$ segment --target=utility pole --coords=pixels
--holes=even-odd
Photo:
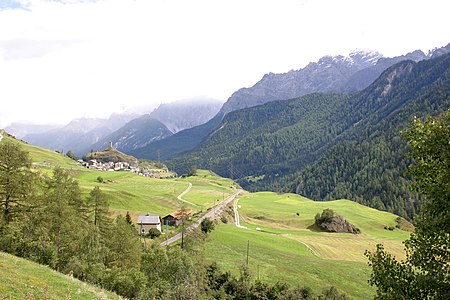
[[[167,246],[168,236],[168,220],[166,220],[166,244]]]
[[[248,268],[249,256],[249,241],[248,239],[247,248],[247,252],[246,261],[246,265]]]
[[[182,216],[182,221],[181,236],[181,249],[184,249],[184,216]]]

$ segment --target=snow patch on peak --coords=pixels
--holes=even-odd
[[[382,54],[376,51],[373,51],[365,49],[356,49],[349,53],[349,55],[345,58],[349,61],[352,61],[353,63],[357,62],[359,63],[371,65],[375,65],[378,61],[379,59],[384,57]]]

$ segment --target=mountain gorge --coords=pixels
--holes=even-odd
[[[222,175],[236,179],[247,189],[258,190],[294,191],[317,200],[325,199],[348,198],[375,207],[392,211],[404,216],[410,216],[420,207],[420,200],[408,190],[407,178],[402,175],[409,161],[404,157],[407,144],[400,138],[400,131],[407,127],[414,115],[421,116],[440,113],[450,107],[450,54],[436,58],[419,62],[407,61],[396,64],[384,72],[373,84],[357,94],[311,94],[293,100],[270,102],[260,106],[240,110],[227,114],[217,128],[196,148],[191,152],[172,159],[169,164],[181,172],[193,165],[203,168],[209,168]]]

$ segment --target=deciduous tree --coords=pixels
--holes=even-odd
[[[410,129],[404,132],[411,150],[410,155],[414,162],[409,169],[409,174],[413,176],[416,189],[427,197],[422,210],[415,221],[416,230],[405,243],[407,255],[406,261],[399,262],[379,245],[374,253],[367,252],[369,263],[372,267],[371,284],[377,286],[377,298],[382,299],[450,299],[450,186],[450,110],[440,117],[429,117],[425,121],[415,118]]]

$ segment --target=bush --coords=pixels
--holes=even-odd
[[[98,175],[97,180],[98,182],[103,183],[104,181],[103,177],[99,176]]]
[[[214,223],[208,218],[206,218],[202,220],[201,225],[201,231],[207,234],[207,233],[211,232],[214,228]]]
[[[160,236],[161,234],[161,233],[158,229],[154,228],[150,228],[152,229],[149,229],[149,231],[146,236],[152,239],[154,239]]]
[[[315,221],[316,225],[321,226],[322,223],[327,223],[331,222],[335,214],[333,210],[331,209],[327,209],[323,210],[322,214],[317,213],[315,217]]]
[[[102,285],[106,288],[122,296],[129,298],[129,299],[138,297],[141,291],[145,290],[146,284],[146,279],[145,274],[140,271],[136,269],[123,269],[114,267],[105,271],[103,280]]]

